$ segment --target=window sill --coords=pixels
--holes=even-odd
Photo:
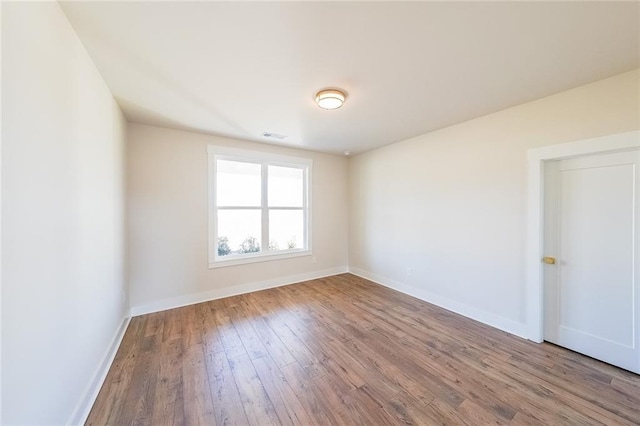
[[[209,262],[209,269],[217,268],[240,265],[254,263],[286,259],[307,256],[311,256],[312,254],[311,250],[304,250],[294,250],[284,253],[262,254],[254,255],[234,256],[226,259]]]

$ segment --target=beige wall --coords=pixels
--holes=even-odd
[[[131,302],[134,314],[156,310],[302,279],[345,271],[348,263],[347,188],[347,160],[341,157],[201,134],[130,123],[128,127],[128,175],[129,251]],[[312,263],[311,256],[208,269],[208,249],[207,144],[221,145],[313,159],[312,194],[312,249],[318,263]]]
[[[56,2],[24,3],[5,2],[2,7],[2,231],[2,424],[70,424],[80,422],[88,409],[110,349],[128,314],[124,248],[124,146],[126,122],[103,80]]]
[[[350,267],[356,272],[515,333],[524,334],[525,308],[526,154],[530,148],[640,129],[640,72],[636,70],[375,150],[350,159]]]

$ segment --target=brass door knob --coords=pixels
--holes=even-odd
[[[556,259],[553,257],[543,257],[543,262],[546,264],[554,264],[556,263]]]

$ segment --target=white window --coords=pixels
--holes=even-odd
[[[308,159],[282,156],[216,146],[208,146],[209,166],[209,267],[217,267],[299,256],[310,255],[310,180],[312,161]]]

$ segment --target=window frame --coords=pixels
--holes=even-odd
[[[209,223],[208,248],[208,262],[209,268],[215,268],[298,257],[312,255],[311,223],[311,182],[313,161],[308,158],[288,156],[214,145],[208,145],[208,219]],[[217,160],[237,161],[261,165],[261,207],[233,206],[218,207],[216,198],[217,170]],[[218,242],[218,213],[220,209],[260,210],[261,214],[261,251],[254,253],[219,256],[217,248]],[[276,252],[268,252],[269,210],[302,210],[305,248],[284,250]],[[301,208],[293,207],[268,207],[268,166],[275,166],[299,168],[303,170],[303,204]]]

